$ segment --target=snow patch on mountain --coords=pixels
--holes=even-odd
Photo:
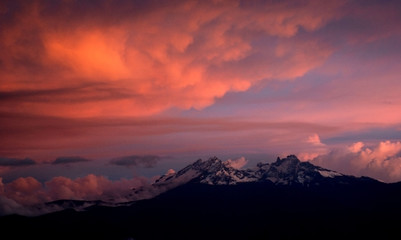
[[[320,174],[320,175],[324,177],[333,178],[339,176],[343,176],[343,174],[333,171],[329,170],[317,170]]]

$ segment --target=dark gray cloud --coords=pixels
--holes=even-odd
[[[0,157],[0,166],[14,167],[21,166],[35,165],[36,163],[35,161],[29,158],[20,159],[18,158],[14,158]]]
[[[151,168],[155,167],[158,162],[159,162],[161,158],[160,156],[152,155],[141,155],[143,156],[137,155],[134,155],[130,156],[125,156],[111,159],[109,163],[116,165],[129,167],[134,166],[144,167],[147,168]]]
[[[71,163],[86,162],[91,160],[82,157],[76,156],[66,156],[62,157],[58,157],[54,162],[53,160],[52,164],[69,164]]]

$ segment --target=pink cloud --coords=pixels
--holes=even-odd
[[[348,147],[348,150],[353,153],[357,153],[362,151],[362,148],[366,145],[362,142],[358,142],[354,143]]]
[[[4,193],[4,186],[3,179],[4,178],[0,177],[0,195],[3,195]]]
[[[25,178],[21,177],[10,183],[3,184],[3,193],[6,198],[12,199],[16,202],[23,205],[31,205],[39,203],[48,200],[43,189],[43,185],[38,181],[34,178],[30,177]]]
[[[311,145],[320,146],[324,146],[324,145],[320,140],[320,138],[318,134],[314,134],[310,136],[309,136],[307,140],[307,142],[313,144]]]
[[[19,178],[9,183],[4,183],[0,177],[0,214],[21,213],[29,215],[33,215],[53,210],[46,207],[43,209],[39,208],[40,204],[62,199],[85,200],[102,200],[108,202],[126,202],[150,197],[158,193],[146,192],[139,194],[134,194],[132,188],[139,188],[151,185],[149,179],[142,177],[138,177],[130,179],[123,179],[112,181],[103,176],[98,176],[91,174],[84,177],[73,179],[62,177],[56,177],[42,184],[33,177]]]
[[[232,160],[233,159],[229,159],[225,161],[225,163],[234,168],[239,169],[240,169],[245,166],[248,162],[248,160],[244,157],[240,157],[240,158]]]
[[[369,146],[366,145],[362,142],[357,142],[347,147],[337,149],[333,149],[326,154],[322,154],[311,160],[312,162],[325,167],[349,174],[360,176],[363,175],[375,178],[387,182],[395,182],[401,180],[401,142],[383,141],[375,145]]]
[[[238,149],[254,148],[263,149],[270,146],[278,151],[284,150],[282,146],[278,149],[282,143],[287,143],[292,147],[297,145],[292,142],[303,143],[298,147],[311,146],[305,141],[311,133],[318,132],[322,134],[335,131],[333,127],[310,123],[270,121],[224,118],[175,118],[169,117],[125,119],[85,119],[79,120],[49,117],[27,116],[16,116],[0,118],[1,125],[5,127],[3,134],[4,138],[0,147],[0,155],[10,155],[15,158],[21,158],[29,156],[39,162],[50,162],[60,156],[76,155],[80,152],[84,151],[83,157],[88,159],[105,158],[112,158],[118,155],[130,155],[134,153],[138,155],[159,154],[165,155],[174,154],[179,151],[192,151],[208,150],[220,147]],[[113,147],[117,148],[127,144],[133,144],[124,153],[119,150],[117,154],[109,149]],[[220,136],[226,142],[232,143],[225,146],[219,144]],[[225,139],[226,134],[241,135],[234,138]],[[181,134],[181,138],[170,138],[175,134]],[[218,138],[208,139],[211,132]],[[44,155],[42,149],[49,149]],[[187,132],[192,134],[185,135]]]
[[[60,199],[94,200],[101,199],[107,201],[127,201],[132,200],[129,196],[132,188],[143,186],[148,184],[148,180],[144,178],[123,179],[116,181],[112,181],[103,176],[98,176],[91,174],[84,177],[75,179],[71,179],[64,177],[56,177],[45,183],[47,193],[50,197],[50,198],[55,200]]]
[[[309,161],[314,159],[321,155],[321,153],[317,152],[301,152],[297,154],[297,158],[298,156],[299,160],[304,161]]]
[[[329,147],[325,144],[321,142],[320,137],[318,134],[314,133],[315,134],[310,135],[304,140],[305,144],[298,144],[302,146],[296,151],[295,152],[298,158],[302,161],[309,161],[323,154],[325,154],[329,151]]]
[[[167,175],[171,175],[176,173],[177,172],[173,169],[168,169],[166,173],[164,174]]]

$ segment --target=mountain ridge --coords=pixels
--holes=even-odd
[[[192,182],[214,185],[233,185],[246,182],[270,182],[277,185],[296,184],[308,186],[312,184],[320,184],[321,181],[329,179],[335,180],[340,183],[344,183],[361,179],[375,181],[379,181],[372,178],[364,177],[356,177],[351,175],[347,175],[315,165],[309,162],[302,162],[294,155],[290,155],[285,158],[278,158],[274,163],[258,163],[255,168],[241,169],[237,169],[231,166],[229,162],[224,162],[216,157],[209,158],[209,160],[204,161],[200,159],[177,172],[173,174],[164,175],[155,181],[154,186],[169,185],[179,185],[179,183]]]

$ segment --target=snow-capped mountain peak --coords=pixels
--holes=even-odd
[[[248,182],[256,180],[254,175],[249,171],[240,170],[232,167],[230,165],[227,161],[224,162],[216,157],[213,157],[205,161],[200,159],[179,171],[175,174],[171,175],[164,175],[155,182],[155,185],[175,184],[176,183],[196,182],[208,184],[213,185],[229,185],[236,184],[240,182]]]
[[[290,155],[283,159],[277,158],[277,161],[267,166],[262,164],[257,165],[261,168],[258,172],[260,176],[260,180],[270,181],[276,184],[297,184],[308,185],[312,183],[317,183],[324,178],[331,178],[338,177],[344,175],[334,171],[322,168],[314,165],[309,162],[302,162],[294,155]]]
[[[177,186],[189,182],[194,182],[212,185],[233,185],[245,182],[270,182],[277,185],[289,185],[298,184],[302,185],[319,184],[319,181],[326,178],[334,178],[344,176],[343,174],[316,166],[308,162],[302,162],[294,155],[290,155],[285,158],[278,158],[274,163],[259,163],[255,168],[242,170],[234,168],[230,165],[228,161],[222,161],[215,156],[205,161],[200,159],[184,168],[176,173],[163,175],[155,182],[154,186]]]

